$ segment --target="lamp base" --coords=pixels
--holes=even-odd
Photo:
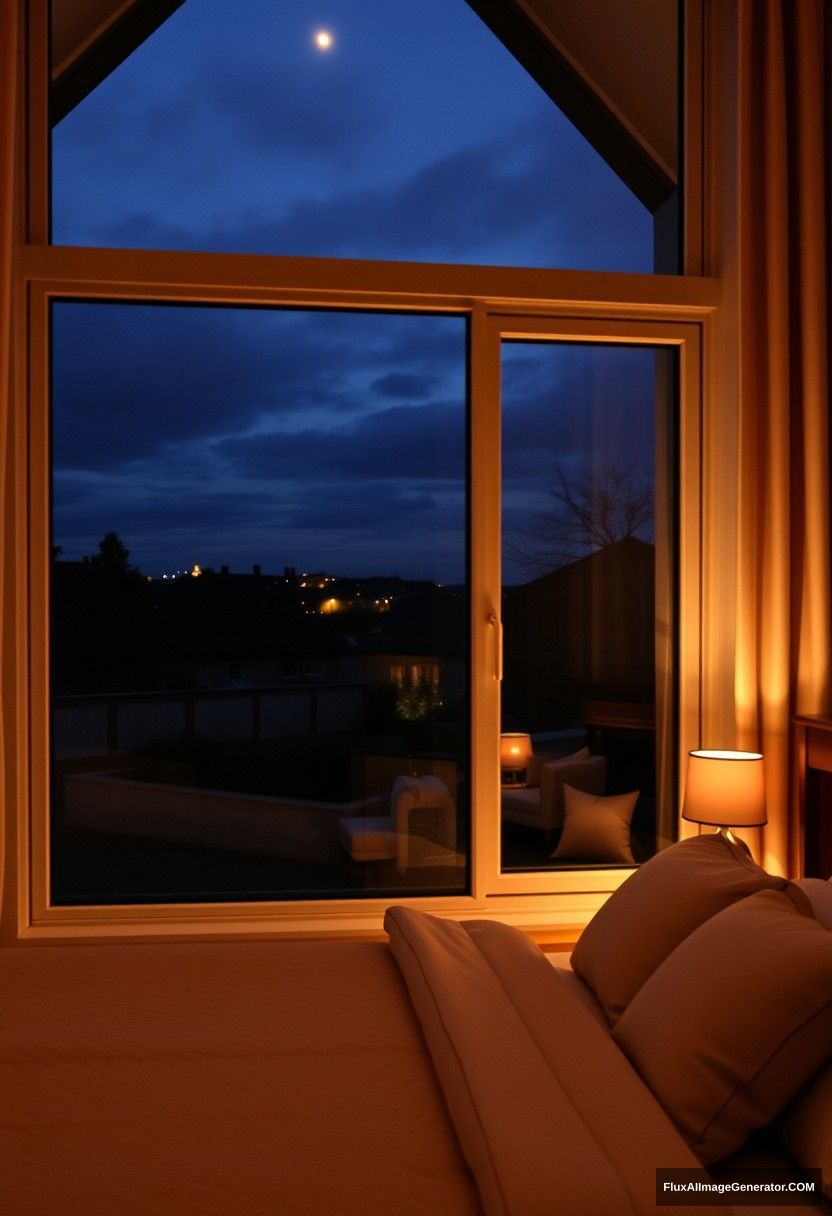
[[[728,843],[741,849],[750,857],[753,857],[750,848],[746,842],[733,834],[731,828],[721,826],[716,828],[715,835],[723,837]]]

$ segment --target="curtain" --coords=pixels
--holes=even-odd
[[[799,827],[790,811],[790,724],[793,714],[832,711],[830,691],[829,412],[830,362],[829,192],[830,188],[830,7],[827,0],[738,0],[738,79],[739,317],[738,582],[735,683],[738,746],[764,752],[769,821],[756,842],[758,856],[767,867],[795,874],[801,870]]]
[[[10,431],[11,421],[13,266],[20,214],[16,206],[17,195],[18,83],[17,75],[19,4],[0,1],[0,505],[4,522],[11,519],[11,466]],[[9,737],[13,724],[8,710],[13,698],[14,667],[10,642],[11,616],[11,594],[13,590],[11,538],[7,522],[0,532],[0,674],[3,678],[0,699],[0,739],[6,759],[15,754],[9,747]],[[0,911],[3,905],[4,872],[7,868],[13,786],[12,764],[0,764]]]

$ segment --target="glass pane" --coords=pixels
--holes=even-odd
[[[632,864],[650,856],[666,826],[656,821],[656,585],[668,577],[669,554],[656,548],[657,436],[665,437],[673,422],[670,355],[649,347],[506,342],[503,348],[503,582],[504,666],[501,751],[502,868],[535,869],[582,865]],[[663,504],[667,487],[659,483]]]
[[[461,892],[467,888],[468,788],[466,457],[466,325],[463,318],[58,301],[53,307],[53,898],[59,903],[325,897]]]
[[[463,0],[329,0],[326,11],[331,43],[322,49],[315,39],[317,15],[305,0],[188,0],[91,91],[55,125],[52,143],[52,234],[57,244],[650,271],[654,261],[654,217]],[[68,0],[52,0],[56,44],[58,19]]]

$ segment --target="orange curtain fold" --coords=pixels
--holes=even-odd
[[[760,835],[758,853],[765,866],[797,874],[801,865],[798,825],[789,810],[791,721],[793,714],[832,711],[830,680],[829,375],[829,213],[830,147],[828,46],[832,13],[824,0],[739,0],[738,129],[740,348],[738,484],[738,583],[735,684],[738,746],[762,750],[766,760],[769,823]]]
[[[17,205],[19,173],[18,141],[19,119],[18,43],[20,6],[12,0],[0,0],[0,502],[5,525],[0,531],[0,675],[3,679],[0,697],[0,740],[6,741],[11,727],[7,691],[14,678],[10,641],[11,554],[10,550],[11,444],[13,330],[12,315],[14,292],[14,263],[20,215]],[[0,771],[0,910],[3,904],[4,873],[9,863],[10,772],[4,766]],[[11,753],[6,745],[3,752],[7,758]]]

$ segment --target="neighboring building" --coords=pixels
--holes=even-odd
[[[505,665],[503,703],[505,728],[546,731],[581,719],[582,704],[587,698],[630,703],[651,703],[654,691],[655,547],[635,538],[626,538],[524,584],[510,588],[504,594]]]

